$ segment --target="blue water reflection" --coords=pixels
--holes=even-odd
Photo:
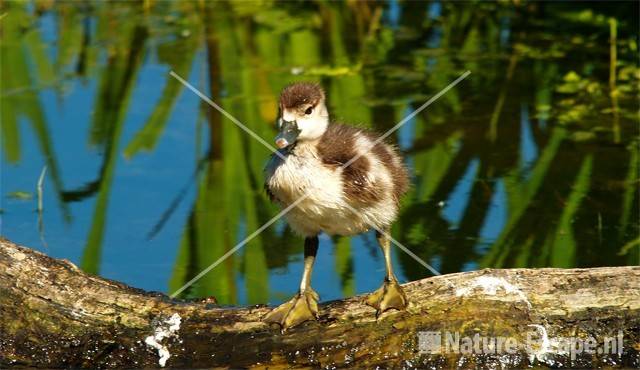
[[[623,265],[640,263],[637,249],[621,254],[621,248],[638,237],[637,141],[636,100],[620,92],[619,138],[613,136],[608,94],[559,93],[571,71],[607,90],[610,59],[586,45],[565,40],[566,35],[593,35],[606,44],[607,34],[557,18],[554,4],[541,4],[548,16],[534,29],[506,4],[487,3],[474,6],[436,1],[423,3],[391,1],[387,3],[276,3],[268,6],[247,2],[241,8],[214,1],[199,9],[196,2],[165,3],[147,12],[134,3],[108,3],[85,9],[71,2],[42,5],[11,3],[8,17],[3,18],[2,123],[1,235],[57,258],[67,258],[87,271],[144,289],[172,293],[278,213],[262,191],[262,168],[270,152],[169,76],[173,69],[270,143],[273,139],[279,89],[301,78],[323,84],[336,119],[384,132],[468,69],[472,76],[409,121],[388,139],[399,146],[412,175],[412,186],[392,235],[439,271],[452,272],[481,268]],[[184,297],[216,296],[223,304],[278,303],[297,290],[302,267],[302,241],[279,220],[183,293]],[[372,291],[380,285],[385,265],[372,232],[354,238],[331,238],[322,234],[313,286],[325,300]],[[400,280],[407,281],[432,275],[420,264],[395,247],[392,258]],[[43,231],[38,226],[36,183],[45,165]],[[630,50],[620,47],[621,67],[631,65]],[[628,37],[634,22],[620,23],[619,38]],[[571,111],[582,103],[587,111]]]

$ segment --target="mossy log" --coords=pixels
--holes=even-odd
[[[370,367],[523,367],[532,365],[593,367],[606,366],[640,367],[640,267],[614,267],[583,269],[536,269],[484,270],[433,277],[403,285],[411,304],[407,310],[387,312],[376,319],[373,309],[362,303],[363,297],[355,297],[321,304],[319,321],[306,323],[282,333],[277,327],[267,325],[260,320],[270,309],[265,306],[238,308],[218,307],[209,300],[189,301],[176,300],[159,293],[149,293],[85,273],[68,261],[55,259],[0,238],[0,367],[159,367],[161,355],[167,367],[251,367],[255,366]],[[510,337],[524,344],[526,334],[533,331],[546,336],[547,341],[531,348],[520,347],[508,354],[474,353],[422,353],[419,338],[420,331],[457,332],[463,337],[476,335]],[[577,354],[574,359],[559,346],[558,338],[576,336],[581,338],[592,337],[598,342],[615,335],[623,335],[622,353]]]

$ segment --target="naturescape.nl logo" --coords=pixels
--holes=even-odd
[[[466,355],[493,354],[515,354],[522,351],[537,357],[547,354],[569,355],[573,361],[578,354],[622,354],[623,346],[623,334],[620,330],[615,335],[604,337],[599,341],[592,336],[556,337],[549,337],[545,328],[540,325],[532,325],[536,330],[530,331],[523,336],[524,340],[511,337],[494,337],[477,334],[470,336],[462,336],[459,332],[439,331],[422,331],[418,333],[419,352],[423,354],[445,354],[450,353]]]

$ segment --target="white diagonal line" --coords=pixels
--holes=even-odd
[[[384,140],[390,135],[403,125],[410,120],[452,88],[468,76],[471,72],[468,70],[462,74],[462,75],[452,82],[438,93],[431,98],[398,123],[372,143],[368,149],[358,154],[344,164],[343,163],[342,168],[346,168],[354,162],[361,157],[366,154],[378,144]]]
[[[176,73],[174,71],[170,71],[170,75],[175,78],[185,86],[214,108],[224,115],[235,124],[243,130],[261,143],[279,157],[284,160],[285,156],[254,132],[217,104],[208,97],[202,93],[181,77]]]
[[[171,294],[170,297],[174,298],[211,270],[221,263],[227,258],[245,245],[251,240],[287,213],[310,195],[310,193],[306,193],[284,209],[254,232],[227,252],[212,264]]]
[[[376,230],[388,238],[398,247],[430,271],[435,275],[441,275],[437,270],[430,265],[401,243],[394,238],[387,232],[374,227]]]
[[[414,253],[409,249],[394,238],[387,232],[379,228],[372,223],[371,223],[366,220],[364,221],[372,228],[389,239],[392,242],[406,253],[430,271],[435,275],[442,275],[438,271]],[[359,214],[360,212],[347,203],[345,203],[346,208],[355,214]]]
[[[170,295],[171,299],[175,297],[242,247],[272,224],[285,215],[311,194],[311,192],[307,192],[238,244],[185,284],[180,288]],[[467,71],[446,87],[393,127],[380,137],[365,151],[355,156],[340,167],[344,169],[350,165],[363,155],[367,153],[380,142],[420,112],[469,75],[471,71]],[[197,95],[228,118],[237,125],[268,148],[282,159],[285,160],[285,156],[244,125],[234,117],[178,75],[172,70],[170,74]],[[370,224],[371,227],[384,234],[393,242],[424,266],[436,275],[440,275],[437,271],[389,235]],[[353,211],[357,212],[352,207],[348,206]]]

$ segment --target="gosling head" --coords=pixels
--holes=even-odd
[[[321,87],[317,84],[305,82],[299,82],[287,86],[282,92],[280,96],[279,108],[280,112],[277,124],[279,131],[275,141],[278,148],[284,148],[298,142],[318,140],[325,132],[329,123],[329,119],[327,109],[325,103],[325,94]]]

